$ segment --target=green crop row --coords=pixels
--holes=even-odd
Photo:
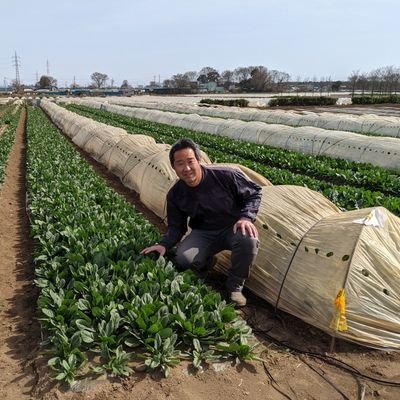
[[[191,359],[195,367],[199,367],[201,363],[233,356],[244,359],[254,358],[253,348],[246,342],[252,332],[243,320],[238,319],[235,310],[204,284],[190,271],[179,274],[171,262],[140,255],[140,250],[158,240],[159,232],[119,196],[95,173],[38,108],[29,108],[27,127],[28,142],[27,165],[28,201],[31,218],[32,234],[38,243],[35,256],[37,285],[41,290],[38,302],[41,324],[47,335],[45,342],[51,355],[49,365],[55,372],[55,378],[71,383],[84,374],[106,372],[115,375],[127,375],[131,373],[131,360],[142,359],[149,369],[160,368],[166,373],[183,358]]]
[[[382,104],[386,103],[391,104],[396,104],[400,103],[400,96],[395,94],[385,95],[381,95],[377,94],[379,95],[365,95],[357,96],[357,95],[352,97],[352,103],[355,104]]]
[[[337,100],[336,98],[323,96],[282,96],[271,99],[268,104],[270,107],[283,106],[316,106],[335,105]]]
[[[244,99],[211,99],[205,98],[207,99],[201,99],[200,102],[202,104],[211,104],[227,106],[246,107],[248,106],[249,102],[248,100]]]
[[[254,144],[209,134],[202,133],[158,123],[135,119],[101,110],[97,110],[80,106],[70,105],[68,109],[99,121],[123,128],[134,133],[142,133],[152,136],[159,142],[172,143],[182,137],[190,137],[202,146],[214,162],[235,162],[246,166],[261,174],[275,184],[297,185],[304,186],[321,193],[342,209],[350,210],[382,205],[395,214],[400,216],[400,179],[399,175],[387,170],[367,164],[359,164],[345,160],[338,160],[325,157],[313,157],[294,152]]]
[[[4,113],[0,118],[0,189],[4,180],[5,171],[10,152],[12,147],[15,140],[15,135],[20,115],[20,111],[15,113],[12,112],[16,109],[8,107]]]

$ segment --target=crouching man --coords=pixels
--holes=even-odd
[[[240,307],[246,305],[246,299],[242,293],[245,281],[248,277],[258,251],[258,233],[254,224],[261,200],[261,187],[246,178],[242,172],[232,168],[200,165],[201,155],[199,146],[190,139],[184,138],[175,143],[172,147],[169,154],[170,162],[179,179],[175,185],[169,190],[167,197],[167,210],[168,226],[167,231],[159,243],[144,249],[141,254],[157,252],[163,257],[166,251],[178,243],[176,253],[176,263],[179,268],[184,269],[191,268],[199,271],[207,267],[215,254],[223,250],[231,250],[231,266],[226,284],[230,299],[235,305]],[[188,229],[188,218],[191,233],[180,242]]]

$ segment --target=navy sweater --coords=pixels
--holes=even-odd
[[[258,211],[261,199],[261,187],[248,179],[241,171],[227,167],[213,167],[201,166],[204,174],[199,185],[195,187],[190,187],[180,180],[168,191],[167,201],[168,230],[159,243],[168,249],[178,243],[188,229],[188,217],[189,225],[192,229],[217,230],[233,225],[241,218],[254,222]]]

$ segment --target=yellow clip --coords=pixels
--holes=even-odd
[[[346,303],[345,293],[344,289],[341,289],[338,293],[334,301],[335,307],[335,313],[333,318],[330,324],[330,328],[336,331],[345,331],[348,329],[347,322],[345,314],[345,301]]]

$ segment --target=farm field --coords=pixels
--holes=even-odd
[[[157,372],[149,373],[137,371],[128,378],[111,378],[107,381],[103,378],[87,383],[86,391],[74,392],[50,379],[51,372],[46,366],[47,357],[40,348],[41,334],[37,321],[36,300],[39,290],[33,285],[34,249],[37,245],[28,232],[31,221],[25,211],[26,190],[32,187],[50,172],[51,166],[35,169],[36,178],[32,181],[32,172],[27,172],[27,138],[30,128],[29,122],[25,130],[26,113],[22,110],[14,144],[11,151],[0,196],[1,277],[0,284],[0,398],[9,399],[140,399],[205,399],[218,397],[223,400],[248,398],[259,399],[348,399],[365,398],[398,399],[400,394],[400,357],[399,352],[373,350],[338,340],[334,351],[330,351],[330,337],[320,331],[285,313],[274,313],[273,307],[249,293],[250,303],[240,313],[253,330],[256,337],[262,344],[263,363],[256,361],[235,364],[232,359],[223,364],[220,372],[210,368],[193,375],[188,362],[172,368],[167,379]],[[88,164],[104,182],[128,204],[141,212],[147,220],[161,232],[164,228],[160,219],[143,207],[135,194],[124,187],[114,175],[70,143],[83,161]],[[207,283],[218,291],[221,278],[217,273],[207,277]],[[38,118],[46,118],[29,106],[27,114]],[[31,157],[38,160],[43,156],[35,152]],[[64,167],[60,164],[60,175]],[[53,127],[56,134],[63,136]],[[38,125],[46,126],[44,121]],[[28,196],[28,202],[34,198]],[[30,176],[30,183],[25,179]]]

